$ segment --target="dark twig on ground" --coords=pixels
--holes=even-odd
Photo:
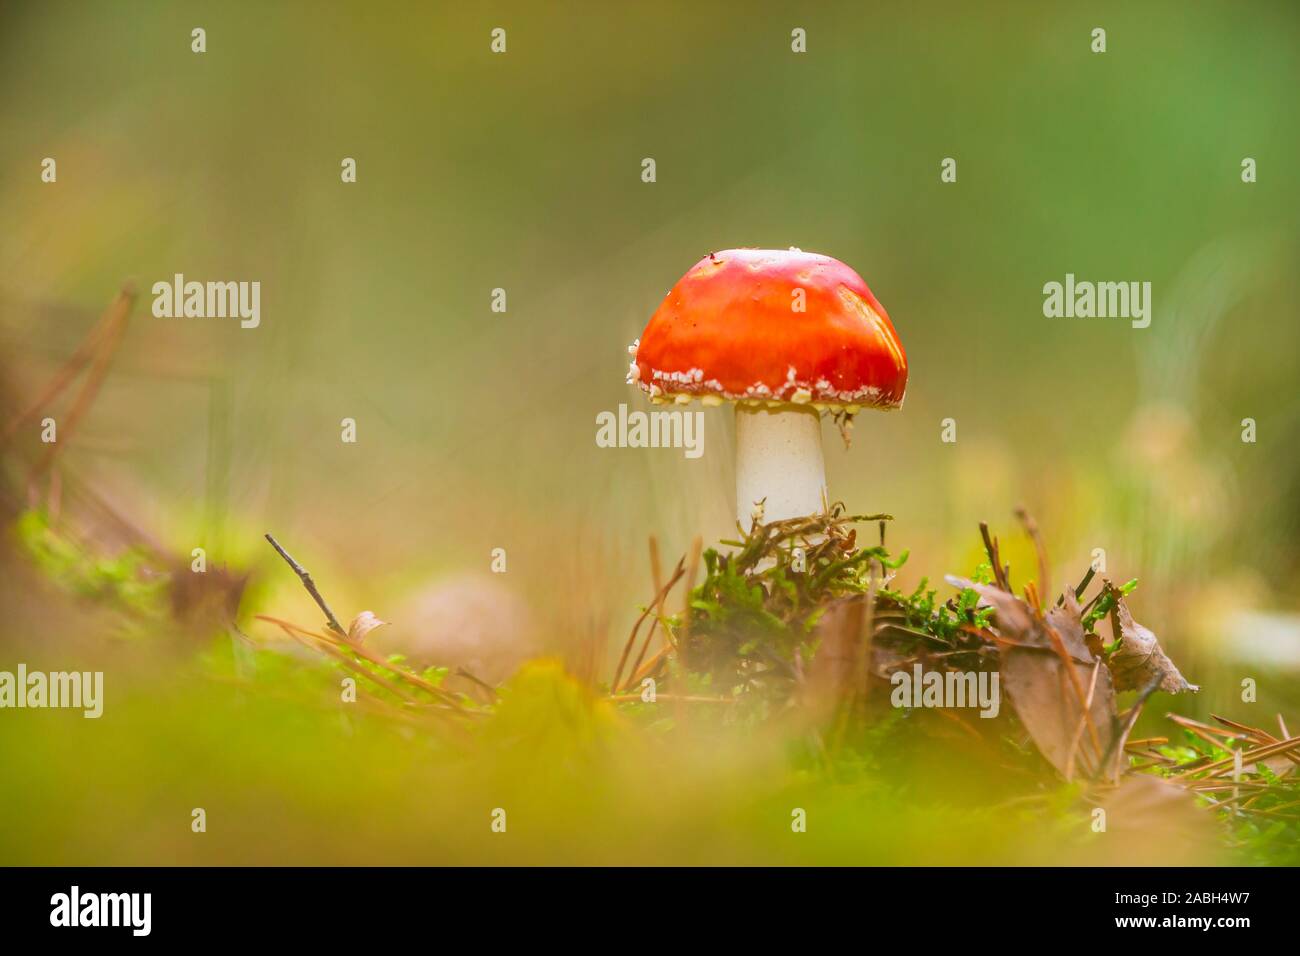
[[[308,592],[326,616],[329,627],[340,635],[346,637],[347,633],[342,627],[335,615],[317,588],[309,572],[294,559],[276,540],[269,532],[264,536],[277,552],[289,565],[301,581]]]

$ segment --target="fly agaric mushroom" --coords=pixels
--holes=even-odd
[[[907,377],[906,355],[887,314],[858,273],[833,257],[791,250],[734,249],[710,254],[694,265],[674,286],[629,351],[634,356],[627,379],[648,393],[652,402],[688,404],[698,396],[705,405],[735,403],[737,518],[743,530],[754,521],[769,522],[821,513],[827,505],[819,416],[830,412],[845,424],[863,408],[894,409],[902,405]]]

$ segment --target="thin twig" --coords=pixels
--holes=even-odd
[[[1266,758],[1281,755],[1292,749],[1300,747],[1300,737],[1296,737],[1277,743],[1240,753],[1243,763],[1256,763]],[[1212,776],[1217,776],[1235,763],[1236,753],[1232,756],[1212,763],[1205,766],[1194,767],[1190,766],[1177,776],[1185,776],[1189,774],[1213,771]]]
[[[106,314],[107,323],[101,341],[96,342],[93,356],[87,376],[63,420],[58,441],[52,443],[32,471],[34,475],[43,473],[49,469],[58,453],[65,448],[81,419],[90,408],[107,375],[118,346],[125,332],[136,295],[135,288],[126,284]]]
[[[651,602],[639,615],[625,644],[611,687],[611,692],[617,692],[620,688],[622,675],[632,648],[634,647],[637,636],[643,623],[662,602],[667,593],[684,573],[683,563],[680,559],[677,568],[673,576],[660,592],[655,595]]]
[[[1004,591],[1010,592],[1009,578],[1002,567],[997,542],[990,534],[987,522],[980,522],[979,528],[984,542],[987,555],[988,555],[997,586]]]
[[[1135,703],[1126,713],[1121,724],[1117,724],[1116,720],[1112,717],[1112,726],[1115,732],[1103,756],[1100,771],[1104,773],[1113,756],[1117,753],[1122,756],[1123,750],[1123,744],[1134,726],[1146,702],[1153,693],[1159,688],[1163,675],[1157,674],[1139,693]]]
[[[1086,716],[1090,711],[1094,698],[1099,672],[1102,665],[1101,659],[1097,659],[1094,664],[1087,695],[1082,714],[1072,738],[1065,765],[1065,776],[1067,780],[1072,780],[1075,755],[1086,725]]]
[[[260,620],[264,620],[282,627],[292,627],[308,637],[335,648],[343,648],[398,677],[407,683],[424,691],[440,699],[452,709],[465,713],[465,709],[456,696],[412,671],[404,668],[370,650],[360,643],[352,641],[345,636],[332,635],[325,632],[312,632],[287,621],[268,615],[259,614],[254,616]]]
[[[495,700],[499,695],[496,688],[484,681],[462,666],[458,666],[455,673],[460,676],[471,681],[486,690],[492,697]]]
[[[662,624],[664,605],[668,594],[679,580],[684,576],[684,559],[679,559],[669,584],[658,591],[657,602],[655,606],[655,614],[652,620],[644,642],[632,668],[634,674],[641,666],[653,637],[657,630],[662,629],[665,635],[664,640],[666,646],[671,646],[671,642],[666,625]],[[657,548],[651,551],[657,560]]]
[[[1084,720],[1089,733],[1089,737],[1096,753],[1103,756],[1096,769],[1098,773],[1103,772],[1109,750],[1103,753],[1100,738],[1088,704],[1087,698],[1075,667],[1073,658],[1065,646],[1062,638],[1055,628],[1043,621],[1043,626],[1055,652],[1064,666],[1064,673],[1073,688],[1076,698],[1082,708]],[[1114,747],[1116,737],[1110,740],[1110,748]]]
[[[123,298],[131,291],[125,286],[122,291],[109,306],[81,342],[72,356],[68,358],[42,392],[21,412],[12,418],[0,434],[0,446],[7,444],[15,435],[19,427],[48,406],[70,383],[76,376],[101,350],[101,340],[119,324]]]
[[[294,559],[276,540],[270,533],[266,533],[265,538],[288,564],[299,578],[308,592],[326,616],[329,627],[342,636],[346,637],[347,633],[343,628],[316,586],[309,572]]]
[[[1049,599],[1052,592],[1050,577],[1050,568],[1045,544],[1036,522],[1023,506],[1016,509],[1016,515],[1021,521],[1032,540],[1037,555],[1039,575],[1037,593],[1044,599]]]

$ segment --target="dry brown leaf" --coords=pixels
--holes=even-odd
[[[1018,642],[1048,649],[1055,647],[1048,632],[1029,605],[1009,592],[993,586],[980,584],[960,577],[949,576],[945,579],[955,587],[974,589],[981,597],[983,605],[994,607],[999,633]],[[1080,607],[1071,590],[1066,592],[1064,605],[1051,609],[1046,616],[1046,622],[1057,634],[1071,657],[1077,662],[1091,665],[1095,658],[1084,641]]]
[[[1095,659],[1085,640],[1085,635],[1082,619],[1082,610],[1072,588],[1067,588],[1064,593],[1062,604],[1051,608],[1046,616],[1047,623],[1059,634],[1066,648],[1076,660],[1089,662]]]
[[[1044,757],[1068,780],[1081,773],[1093,779],[1114,780],[1119,772],[1115,753],[1122,752],[1114,689],[1108,669],[1095,658],[1084,643],[1080,607],[1070,591],[1060,607],[1053,607],[1043,620],[1024,601],[1001,589],[954,577],[947,578],[953,586],[975,589],[995,611],[995,632],[1009,642],[1001,647],[1001,683],[1020,721]],[[1052,636],[1055,631],[1070,661],[1063,659]]]
[[[1114,779],[1117,771],[1116,762],[1106,757],[1122,749],[1115,720],[1116,708],[1114,692],[1109,672],[1105,667],[1071,662],[1085,701],[1091,699],[1087,713],[1059,655],[1048,650],[1009,648],[1003,650],[1001,666],[1002,684],[1019,718],[1042,755],[1068,780],[1082,773],[1088,777]]]
[[[348,640],[358,644],[373,630],[388,623],[377,618],[372,612],[367,610],[362,612],[353,619],[348,628]]]
[[[1159,689],[1171,694],[1187,691],[1197,692],[1199,687],[1188,682],[1161,648],[1154,633],[1134,620],[1123,598],[1117,596],[1112,625],[1113,631],[1117,618],[1121,642],[1108,661],[1115,680],[1116,689],[1121,691],[1145,688],[1153,679],[1160,678]]]

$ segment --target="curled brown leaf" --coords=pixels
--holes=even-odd
[[[1154,633],[1134,620],[1122,596],[1117,596],[1112,615],[1112,627],[1121,643],[1109,658],[1109,665],[1118,691],[1143,688],[1158,676],[1160,680],[1158,689],[1171,694],[1187,691],[1197,692],[1200,687],[1189,683],[1161,648]]]
[[[372,631],[387,623],[377,618],[372,612],[367,610],[357,615],[350,624],[348,630],[348,640],[354,643],[359,643]]]

